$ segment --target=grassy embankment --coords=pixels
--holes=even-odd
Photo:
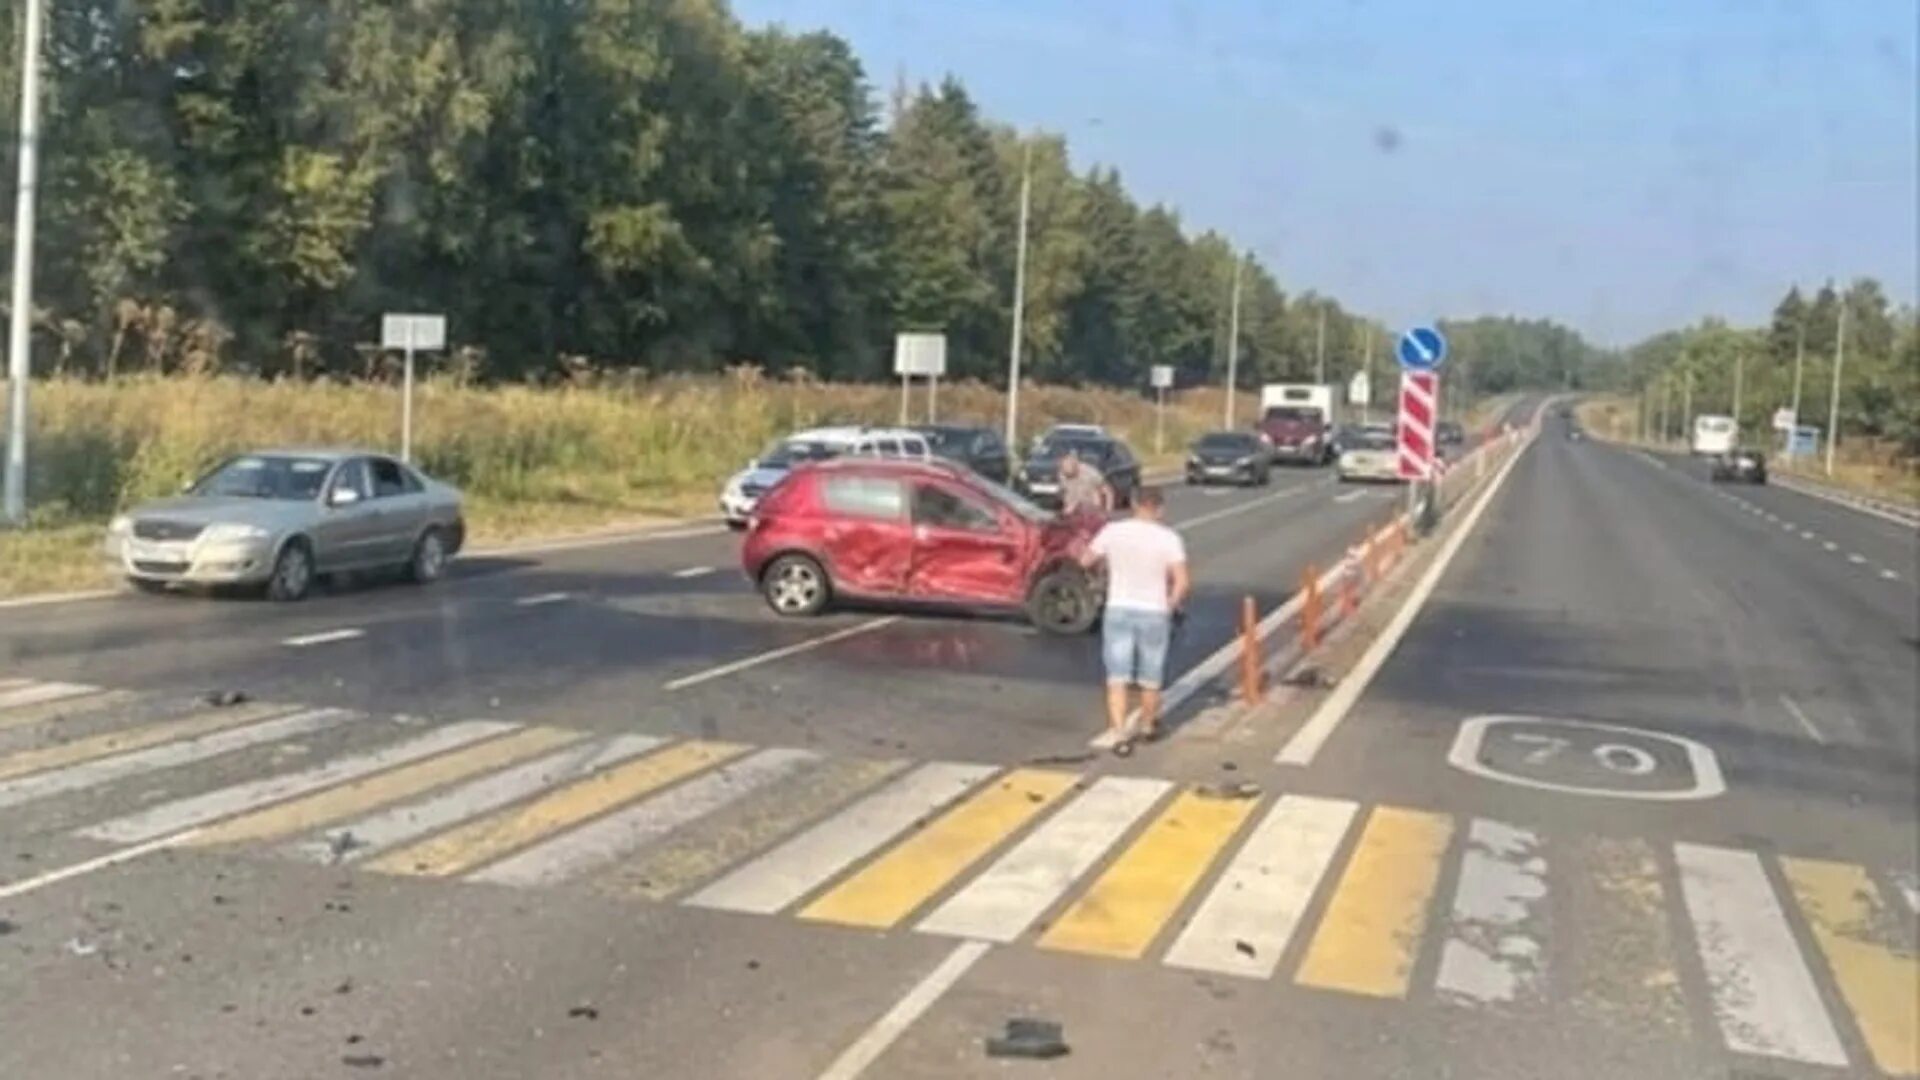
[[[833,385],[736,375],[724,377],[665,377],[622,386],[469,388],[434,380],[421,383],[416,401],[416,457],[428,471],[464,489],[474,538],[479,545],[710,513],[721,481],[768,441],[795,428],[834,422],[892,423],[898,419],[899,389],[883,385]],[[30,451],[33,527],[0,534],[0,595],[99,587],[107,583],[94,555],[102,526],[117,509],[172,491],[227,453],[266,446],[337,445],[397,447],[398,395],[390,386],[277,383],[235,378],[132,378],[110,384],[62,380],[35,383]],[[1151,400],[1114,390],[1030,386],[1022,394],[1022,429],[1030,433],[1059,421],[1100,422],[1120,432],[1138,452],[1151,458],[1156,424]],[[1171,461],[1194,435],[1218,422],[1222,402],[1218,391],[1196,390],[1169,396],[1163,462]],[[976,384],[956,384],[939,390],[940,417],[999,424],[1006,408],[1001,392]],[[1241,394],[1236,402],[1249,423],[1258,394]],[[915,389],[916,420],[924,416],[924,389]]]
[[[1868,442],[1843,440],[1836,448],[1834,474],[1827,476],[1822,457],[1800,464],[1791,464],[1773,449],[1769,453],[1769,467],[1773,472],[1799,476],[1875,498],[1920,503],[1920,461],[1902,460],[1884,446]],[[1583,427],[1603,438],[1640,445],[1638,405],[1635,399],[1602,395],[1583,400],[1575,410]],[[1675,440],[1667,444],[1668,449],[1679,449],[1685,444]]]

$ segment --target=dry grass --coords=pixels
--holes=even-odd
[[[422,382],[416,401],[415,452],[423,468],[465,490],[475,539],[479,544],[708,513],[723,479],[772,439],[796,428],[838,422],[890,423],[898,420],[898,387],[772,380],[744,370],[725,377],[670,377],[588,387],[464,387],[442,379]],[[56,379],[34,385],[30,454],[33,527],[0,537],[0,595],[102,585],[94,554],[99,526],[119,508],[173,491],[226,454],[264,446],[345,445],[397,449],[400,401],[392,386],[268,382],[237,378],[134,378],[109,384]],[[1113,428],[1151,460],[1155,426],[1153,403],[1138,395],[1111,390],[1028,386],[1022,392],[1022,429],[1030,433],[1056,422],[1098,422]],[[1224,403],[1219,391],[1198,390],[1169,396],[1163,462],[1174,458],[1192,437],[1217,423]],[[1004,395],[980,384],[957,384],[939,391],[940,418],[998,424],[1004,415]],[[1250,423],[1258,394],[1241,394],[1235,412]],[[924,390],[915,389],[914,421],[925,418]]]

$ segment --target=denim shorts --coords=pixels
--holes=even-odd
[[[1131,683],[1146,689],[1159,689],[1163,683],[1171,635],[1172,620],[1170,614],[1121,608],[1108,608],[1103,615],[1103,658],[1108,682]]]

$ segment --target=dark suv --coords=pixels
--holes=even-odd
[[[1767,484],[1767,469],[1764,455],[1758,451],[1746,448],[1737,448],[1712,460],[1710,479],[1714,482],[1744,482],[1762,485]]]
[[[1202,436],[1193,443],[1190,449],[1185,471],[1187,484],[1230,483],[1249,485],[1265,485],[1270,481],[1271,460],[1267,441],[1258,433],[1239,431],[1215,431]]]
[[[759,503],[742,546],[742,567],[773,611],[784,616],[813,616],[838,598],[960,608],[1021,611],[1040,629],[1060,634],[1085,632],[1098,619],[1103,592],[1097,579],[1079,566],[1078,557],[1100,523],[1083,517],[1068,519],[1046,512],[1000,486],[949,463],[847,459],[797,467]]]
[[[1048,439],[1035,449],[1014,479],[1014,487],[1039,505],[1058,508],[1062,501],[1058,472],[1060,460],[1071,450],[1081,461],[1094,467],[1104,476],[1113,494],[1113,506],[1128,507],[1141,482],[1142,469],[1138,460],[1125,444],[1109,436],[1084,436],[1076,435]]]
[[[914,428],[925,436],[933,453],[940,457],[966,466],[983,477],[1004,485],[1010,481],[1012,465],[1010,452],[999,431],[982,425],[934,424]]]

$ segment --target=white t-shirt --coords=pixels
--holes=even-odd
[[[1132,518],[1106,524],[1091,542],[1090,551],[1106,559],[1108,582],[1107,607],[1157,613],[1169,613],[1169,575],[1172,567],[1186,562],[1184,543],[1179,534],[1163,524]]]

